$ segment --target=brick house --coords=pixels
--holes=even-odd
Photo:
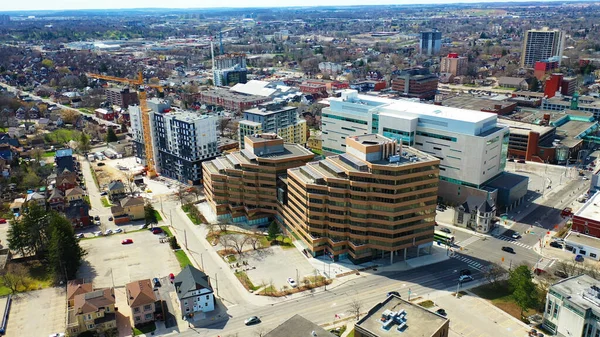
[[[48,199],[48,202],[50,209],[58,211],[64,211],[65,201],[66,200],[62,192],[58,189],[54,189]]]

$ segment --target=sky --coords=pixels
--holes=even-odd
[[[221,0],[217,1],[211,0],[124,0],[104,0],[100,1],[80,0],[32,0],[22,1],[0,0],[0,11],[33,10],[90,9],[108,9],[131,8],[192,8],[225,7],[269,7],[294,6],[327,6],[372,5],[409,4],[436,4],[458,3],[498,2],[502,0],[396,0],[373,0],[366,2],[363,0],[250,0]],[[503,2],[513,2],[509,0]]]

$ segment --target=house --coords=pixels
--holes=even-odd
[[[306,319],[300,315],[297,314],[285,321],[275,328],[263,336],[266,337],[278,337],[301,336],[305,336],[334,337],[335,335],[322,328],[322,327]]]
[[[482,233],[488,233],[493,227],[493,219],[496,209],[496,208],[493,202],[485,198],[474,195],[470,195],[464,203],[457,208],[455,214],[454,225],[472,229]]]
[[[28,203],[34,203],[38,205],[43,207],[45,206],[46,198],[41,194],[37,192],[32,192],[34,193],[30,193],[26,196],[25,201]]]
[[[146,280],[135,281],[127,284],[126,287],[127,303],[131,309],[132,315],[133,323],[135,326],[154,321],[154,313],[155,313],[157,297],[152,286],[150,279],[144,279]]]
[[[175,277],[174,282],[175,289],[180,307],[183,316],[191,317],[195,314],[200,313],[209,312],[214,310],[214,299],[213,290],[210,284],[209,277],[203,272],[190,265],[188,265]]]
[[[55,160],[56,168],[57,172],[62,172],[66,169],[72,172],[76,171],[75,170],[75,161],[73,157],[73,153],[72,149],[58,149],[55,154]]]
[[[116,180],[117,181],[113,181],[108,184],[108,193],[110,200],[115,201],[117,201],[125,197],[125,188],[124,184],[120,181]]]
[[[83,200],[85,193],[82,188],[78,186],[74,187],[74,188],[66,190],[65,195],[66,200],[70,203],[70,202],[79,200]]]
[[[143,198],[139,197],[135,198],[128,197],[120,200],[120,205],[112,206],[111,211],[113,215],[115,223],[118,224],[126,222],[133,220],[143,219],[145,217],[145,213],[144,209],[145,203]]]
[[[520,90],[528,90],[528,85],[527,81],[523,78],[509,77],[500,77],[498,80],[498,84],[500,87],[509,88],[514,88]]]
[[[85,283],[83,279],[77,279],[73,280],[69,280],[67,283],[67,307],[70,308],[74,306],[74,302],[75,296],[86,293],[91,292],[93,289],[91,283]]]
[[[117,329],[115,309],[115,297],[113,288],[104,288],[80,294],[74,296],[73,307],[68,309],[67,318],[67,334],[70,336],[75,336],[86,331],[90,331],[98,333]]]
[[[17,198],[11,203],[9,207],[13,214],[21,214],[22,212],[23,206],[25,202],[25,199],[23,198]]]
[[[75,173],[65,169],[65,170],[58,174],[56,179],[56,183],[55,187],[63,192],[66,192],[66,190],[71,189],[77,186],[78,186],[77,180],[77,176]]]
[[[101,108],[99,108],[95,110],[95,114],[97,118],[108,121],[113,121],[115,117],[115,114],[113,110],[109,110]]]
[[[64,212],[66,218],[71,222],[74,227],[79,227],[79,228],[88,226],[92,223],[89,214],[89,205],[82,200],[76,200],[71,202],[65,207]]]
[[[48,199],[48,202],[50,209],[58,211],[62,211],[64,210],[65,198],[63,192],[58,189],[54,189]]]

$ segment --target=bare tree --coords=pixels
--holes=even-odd
[[[134,175],[130,172],[129,171],[124,173],[125,177],[124,181],[123,183],[125,188],[125,192],[128,194],[133,195],[133,193],[137,191],[137,186],[134,181],[135,179]]]
[[[219,119],[218,124],[217,126],[221,136],[224,136],[224,132],[228,127],[230,123],[230,119],[226,117],[223,117]]]
[[[258,327],[254,332],[254,336],[257,337],[261,337],[265,336],[268,332],[269,331],[262,327]]]
[[[220,237],[221,242],[227,242],[228,246],[234,249],[237,253],[241,255],[243,252],[244,247],[248,240],[248,236],[247,235],[235,234],[227,234]]]
[[[4,286],[10,289],[13,294],[17,292],[20,287],[26,287],[28,282],[27,277],[27,271],[21,264],[17,264],[12,267],[12,271],[5,271],[0,274],[0,283]]]
[[[503,278],[507,275],[507,271],[503,268],[497,264],[492,264],[485,270],[484,275],[486,279],[493,287],[497,287],[497,282]]]
[[[208,231],[208,235],[213,234],[216,225],[212,223],[207,222],[205,225]]]
[[[571,276],[576,275],[577,272],[578,274],[577,262],[572,259],[571,260],[563,261],[558,261],[556,264],[556,270],[560,272],[565,274],[570,277]]]
[[[252,245],[254,251],[255,250],[261,247],[261,236],[260,232],[256,229],[253,229],[252,234],[246,234],[247,240],[248,243]]]
[[[220,231],[222,232],[226,232],[230,223],[227,221],[222,221],[224,222],[219,222],[218,225]]]
[[[182,205],[187,202],[187,199],[189,195],[189,188],[182,184],[179,184],[176,192],[174,192],[174,194],[178,199],[181,205]]]
[[[197,187],[194,187],[190,188],[190,193],[191,193],[196,197],[196,201],[198,201],[199,197],[204,195],[204,191],[201,188]]]
[[[363,305],[361,301],[360,301],[356,298],[354,298],[349,304],[349,308],[348,312],[353,315],[355,316],[357,321],[360,319],[360,313]]]

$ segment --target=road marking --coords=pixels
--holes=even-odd
[[[532,249],[533,247],[529,245],[524,244],[515,240],[515,239],[507,237],[503,235],[492,235],[496,238],[513,244],[527,249]]]
[[[479,237],[475,236],[471,236],[471,237],[463,241],[457,242],[456,244],[460,243],[460,245],[461,247],[465,247],[479,240]]]

